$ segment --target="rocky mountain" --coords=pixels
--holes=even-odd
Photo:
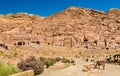
[[[11,14],[4,15],[0,15],[0,38],[1,44],[8,46],[28,45],[32,43],[40,45],[49,45],[54,46],[69,47],[73,47],[80,48],[80,47],[92,49],[104,49],[115,48],[120,48],[120,10],[115,8],[111,9],[107,12],[100,11],[91,9],[76,7],[71,7],[61,12],[55,14],[51,16],[46,17],[42,17],[35,15],[23,13]]]

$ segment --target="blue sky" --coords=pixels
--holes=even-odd
[[[14,13],[21,12],[25,12],[33,14],[36,14],[42,16],[49,16],[58,12],[62,11],[71,6],[75,6],[80,7],[90,8],[104,11],[108,11],[111,8],[119,8],[120,10],[120,0],[0,0],[0,14]]]

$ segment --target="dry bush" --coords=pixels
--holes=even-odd
[[[41,61],[34,58],[35,57],[32,57],[28,58],[24,60],[23,60],[17,64],[17,67],[21,69],[23,71],[30,70],[34,70],[35,75],[41,74],[44,70],[44,66],[41,62]]]

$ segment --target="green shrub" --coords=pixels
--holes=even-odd
[[[62,62],[65,63],[70,63],[70,60],[65,58],[62,58]]]
[[[22,61],[18,63],[17,67],[21,69],[23,71],[30,70],[34,70],[35,75],[41,74],[44,70],[44,66],[40,60],[37,60],[33,57],[29,57],[31,58],[28,58],[24,60],[22,60]]]
[[[55,60],[57,62],[61,60],[63,60],[59,57],[56,57]]]
[[[11,65],[6,65],[1,62],[0,63],[0,76],[6,76],[20,72],[20,70],[15,67]]]
[[[46,65],[46,68],[50,68],[48,67],[51,66],[55,64],[56,63],[55,59],[51,58],[46,58],[43,62],[44,65]]]
[[[48,68],[53,65],[57,62],[60,61],[64,63],[69,63],[70,65],[70,63],[74,65],[75,62],[72,58],[71,60],[64,58],[57,57],[55,58],[47,58],[41,57],[39,58],[46,67],[47,68]]]
[[[48,68],[56,63],[56,60],[53,58],[47,58],[41,57],[39,58],[46,67],[47,68]]]
[[[72,58],[70,62],[70,63],[74,65],[75,65],[75,62]]]
[[[49,60],[55,64],[56,62],[57,61],[53,58],[48,58],[48,60]]]
[[[46,58],[42,57],[38,58],[43,62],[44,62]]]

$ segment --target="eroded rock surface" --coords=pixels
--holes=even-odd
[[[28,45],[32,43],[34,43],[40,45],[47,45],[58,46],[65,47],[63,46],[72,47],[81,48],[79,47],[85,48],[96,49],[100,49],[107,48],[105,49],[114,48],[120,48],[120,10],[118,9],[111,9],[107,12],[99,11],[91,9],[82,8],[78,7],[70,7],[64,11],[57,13],[51,16],[46,17],[42,17],[35,15],[25,13],[21,13],[4,15],[0,15],[0,43],[2,44],[15,46],[18,45]]]

